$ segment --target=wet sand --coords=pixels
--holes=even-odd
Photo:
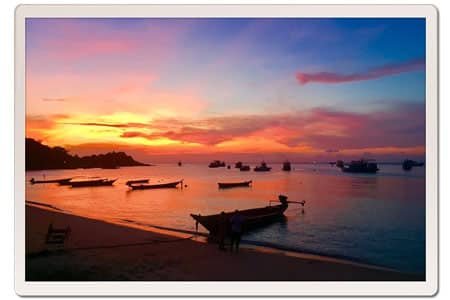
[[[422,280],[417,276],[336,261],[332,259],[323,259],[300,253],[294,256],[275,251],[263,251],[257,248],[242,248],[238,254],[227,251],[220,251],[215,244],[202,243],[186,238],[168,235],[76,216],[52,209],[26,205],[26,280],[31,281],[174,281],[182,280],[195,281],[262,281],[266,280],[275,281],[353,281],[389,281]],[[66,242],[64,251],[47,252],[44,241],[50,222],[56,228],[71,226],[71,233]]]

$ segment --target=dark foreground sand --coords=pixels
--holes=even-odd
[[[284,280],[336,281],[359,280],[422,280],[415,276],[330,260],[301,255],[295,256],[285,255],[281,252],[270,253],[253,249],[241,249],[239,254],[219,251],[216,245],[199,242],[85,218],[27,205],[26,212],[26,280],[31,281],[51,280],[67,281],[71,280],[82,281],[122,281],[187,280],[191,281],[200,280],[237,280],[241,281],[266,280],[277,281]],[[50,222],[56,227],[63,227],[70,225],[72,232],[66,244],[67,251],[47,253],[44,241]],[[136,244],[125,246],[119,246],[125,244]]]

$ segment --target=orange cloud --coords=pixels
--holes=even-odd
[[[99,116],[87,115],[55,115],[48,119],[37,116],[28,116],[27,133],[28,137],[45,138],[51,145],[75,145],[96,143],[134,146],[140,149],[151,149],[152,153],[212,153],[216,152],[243,153],[259,152],[264,153],[301,153],[307,155],[318,155],[329,154],[349,155],[368,152],[383,155],[391,153],[406,153],[417,154],[424,151],[425,135],[424,106],[420,104],[395,105],[383,111],[364,113],[343,112],[322,108],[290,113],[266,115],[247,115],[192,119],[154,118],[143,115],[126,113]]]

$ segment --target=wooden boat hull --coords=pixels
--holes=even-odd
[[[277,205],[251,209],[238,211],[244,218],[243,228],[244,232],[249,231],[256,228],[268,225],[284,217],[284,211],[288,208],[288,204],[281,204]],[[191,214],[191,217],[199,223],[209,231],[210,235],[217,235],[219,228],[221,218],[220,214],[211,215],[203,216],[199,215]],[[225,214],[228,221],[236,212],[227,212]]]
[[[71,185],[71,180],[66,181],[59,182],[57,183],[61,186],[67,186]]]
[[[405,160],[402,164],[402,168],[407,171],[411,170],[414,167],[420,167],[424,166],[424,163],[422,162],[418,162],[411,160]]]
[[[61,179],[45,180],[33,180],[35,179],[30,180],[30,183],[33,184],[37,184],[54,183],[63,184],[68,182],[73,178],[65,178]]]
[[[149,183],[149,179],[140,179],[138,180],[130,180],[126,182],[126,185],[130,186],[131,185],[136,184]]]
[[[378,168],[370,169],[365,169],[363,170],[359,169],[351,168],[344,166],[341,170],[345,173],[359,173],[374,174],[378,172],[379,170]]]
[[[250,187],[250,186],[252,183],[251,179],[250,181],[239,182],[223,183],[218,182],[218,187],[221,189],[233,188],[238,187]]]
[[[113,185],[113,184],[117,179],[110,180],[106,180],[102,179],[101,180],[87,181],[80,181],[70,182],[70,184],[72,188],[89,187],[111,186]]]
[[[176,188],[178,184],[182,184],[183,181],[178,181],[174,182],[158,184],[148,184],[130,185],[130,187],[134,190],[138,190],[155,189],[172,188]]]
[[[256,167],[254,169],[255,172],[267,172],[271,171],[271,167],[264,168]]]

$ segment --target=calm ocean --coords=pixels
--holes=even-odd
[[[184,164],[181,168],[176,165],[164,164],[150,167],[126,167],[114,170],[90,169],[39,171],[27,172],[26,199],[53,205],[77,215],[116,222],[127,219],[142,223],[195,231],[195,223],[191,217],[191,213],[211,214],[231,210],[265,206],[279,194],[285,194],[292,200],[306,200],[304,211],[297,205],[291,204],[285,214],[287,219],[246,235],[243,239],[274,244],[293,249],[343,258],[392,268],[402,271],[423,274],[425,270],[425,168],[417,167],[409,172],[403,171],[400,165],[379,165],[381,170],[377,175],[361,174],[344,174],[338,168],[325,164],[293,164],[294,171],[282,172],[280,164],[271,164],[273,171],[265,173],[242,172],[234,168],[228,169],[224,168],[212,169],[200,164]],[[29,184],[31,178],[42,179],[44,174],[47,179],[78,176],[99,176],[119,179],[113,187],[75,188],[53,184]],[[123,182],[134,178],[150,178],[151,183],[184,179],[187,188],[131,191]],[[254,181],[252,187],[223,190],[218,189],[217,182],[250,180]]]

